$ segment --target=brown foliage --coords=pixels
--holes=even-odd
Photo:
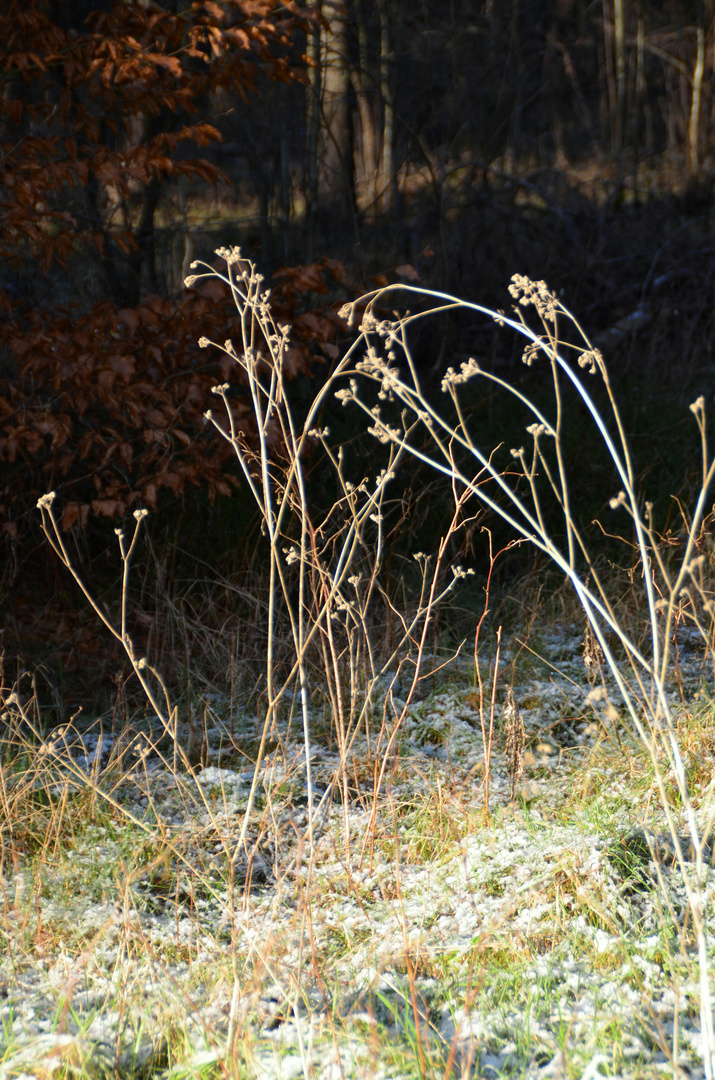
[[[133,504],[154,508],[163,488],[180,497],[188,485],[206,485],[210,497],[229,493],[237,483],[231,447],[204,424],[204,411],[214,403],[210,388],[218,382],[231,382],[236,388],[230,401],[239,428],[251,438],[252,412],[241,397],[238,366],[227,356],[207,361],[196,345],[200,335],[220,343],[238,332],[235,309],[228,288],[213,278],[173,301],[150,295],[136,308],[120,309],[110,301],[97,303],[88,314],[76,317],[69,311],[31,313],[21,327],[5,327],[3,336],[17,362],[17,376],[0,381],[0,460],[6,462],[0,493],[0,513],[12,531],[14,519],[48,489],[61,489],[66,499],[62,520],[63,528],[85,524],[90,513],[108,517],[123,516]],[[332,280],[340,277],[341,264],[324,262],[304,268],[283,269],[287,286],[278,281],[274,295],[276,317],[292,326],[291,343],[285,362],[288,375],[304,374],[338,350],[333,341],[341,324],[333,308],[300,312],[304,289],[328,291],[321,273],[327,270]]]
[[[19,521],[44,491],[58,487],[65,498],[62,527],[85,526],[91,514],[116,518],[137,503],[154,509],[162,490],[180,497],[189,485],[205,485],[211,499],[237,485],[230,447],[205,428],[203,413],[213,402],[209,390],[218,381],[236,383],[231,401],[238,424],[250,438],[251,420],[241,396],[238,370],[228,359],[207,361],[196,345],[201,335],[220,342],[231,336],[235,310],[228,291],[213,279],[171,301],[156,295],[153,247],[154,214],[161,185],[180,176],[212,183],[226,178],[209,159],[187,156],[187,146],[204,147],[222,137],[216,126],[195,115],[219,89],[246,98],[263,79],[302,80],[305,68],[295,42],[310,17],[295,4],[252,0],[194,3],[173,13],[152,2],[118,3],[80,18],[73,9],[37,0],[9,0],[0,14],[0,235],[0,346],[6,358],[0,386],[0,520],[11,537],[19,536]],[[327,293],[326,279],[340,279],[341,265],[326,260],[308,267],[285,268],[276,276],[275,315],[292,328],[287,374],[309,373],[315,361],[335,356],[338,320],[332,311],[304,311],[306,292]],[[106,296],[88,306],[38,306],[35,295],[22,282],[60,267],[69,283],[81,263],[102,270]]]
[[[140,251],[142,239],[129,225],[125,210],[133,195],[168,177],[195,177],[210,183],[226,178],[209,160],[178,158],[178,147],[188,142],[202,148],[222,137],[214,125],[192,117],[209,95],[223,88],[244,97],[255,90],[259,77],[284,81],[303,77],[303,65],[294,43],[296,33],[307,25],[297,6],[230,0],[194,4],[179,13],[171,13],[154,3],[115,3],[111,11],[92,11],[81,26],[65,26],[51,17],[49,5],[41,0],[8,0],[0,14],[0,69],[4,92],[0,99],[2,150],[0,174],[3,258],[14,262],[26,258],[28,248],[46,270],[54,260],[65,261],[76,246],[92,242],[102,254],[110,238],[122,252]],[[70,198],[93,184],[109,188],[114,212],[108,213],[90,199]],[[0,299],[7,311],[13,306],[6,292]]]

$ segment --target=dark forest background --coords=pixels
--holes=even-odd
[[[231,379],[235,416],[251,428],[238,374],[196,347],[200,336],[223,342],[236,326],[230,296],[217,283],[183,286],[194,258],[218,266],[213,249],[237,244],[270,280],[276,317],[292,326],[291,372],[296,400],[306,402],[352,337],[338,308],[367,289],[395,281],[419,283],[497,308],[509,307],[508,280],[516,272],[549,282],[603,351],[632,437],[640,478],[671,529],[672,495],[685,497],[697,480],[698,452],[687,404],[699,392],[713,405],[715,98],[715,16],[713,2],[627,0],[327,0],[308,6],[272,0],[5,1],[0,19],[0,639],[8,687],[25,667],[41,671],[51,699],[104,707],[100,681],[122,688],[121,659],[98,629],[42,538],[35,504],[40,494],[55,489],[67,543],[108,605],[115,602],[119,571],[113,528],[139,506],[153,511],[134,596],[140,623],[163,626],[164,659],[194,652],[186,627],[207,613],[180,600],[188,582],[221,580],[223,600],[204,601],[231,643],[241,604],[226,583],[256,584],[259,540],[228,448],[203,421],[214,383]],[[427,321],[412,342],[427,384],[470,355],[484,356],[538,395],[538,375],[522,368],[518,341],[463,314]],[[575,418],[571,461],[587,521],[599,513],[612,495],[610,475]],[[402,549],[438,532],[450,506],[426,495],[429,478],[414,476],[403,496],[415,509],[401,533]],[[485,391],[470,402],[487,444],[509,439],[509,402]],[[360,437],[337,412],[330,423],[345,442]],[[504,587],[530,569],[516,551]]]

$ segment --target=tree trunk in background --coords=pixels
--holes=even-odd
[[[395,58],[392,37],[397,28],[391,28],[385,0],[378,0],[378,7],[380,23],[380,89],[383,111],[382,149],[379,174],[378,210],[384,214],[394,213],[397,191],[397,179],[395,171],[394,154],[395,120],[394,97],[394,76],[393,71]]]
[[[144,189],[139,223],[135,233],[138,246],[138,251],[130,256],[129,263],[133,273],[131,302],[133,306],[139,303],[143,288],[157,294],[163,287],[158,281],[156,261],[155,226],[155,214],[161,192],[161,183],[156,177],[152,177]]]
[[[307,54],[310,64],[308,69],[309,83],[306,106],[306,261],[312,261],[315,250],[315,227],[317,219],[319,202],[318,179],[318,150],[321,116],[321,90],[322,80],[321,57],[321,31],[319,25],[315,24],[307,42]],[[321,6],[319,1],[316,5],[319,11]]]
[[[604,149],[612,159],[616,148],[616,136],[613,124],[615,113],[616,92],[613,53],[611,40],[612,36],[612,23],[610,17],[610,11],[609,0],[602,0],[603,30],[603,54],[602,61],[599,65],[599,77],[606,85],[599,95],[599,104],[600,120]]]
[[[617,173],[616,182],[617,198],[620,194],[620,190],[623,182],[623,156],[626,110],[626,74],[624,0],[614,0],[614,42],[616,99],[615,104],[615,149]]]
[[[321,30],[321,61],[320,65],[321,83],[319,128],[317,142],[317,186],[320,211],[342,217],[353,212],[352,171],[352,138],[348,97],[349,85],[349,71],[347,41],[347,15],[344,0],[322,0],[322,13],[327,23]]]
[[[379,190],[380,143],[381,137],[379,126],[379,106],[373,80],[370,72],[368,26],[363,0],[354,0],[358,52],[357,65],[351,65],[350,78],[356,102],[358,118],[354,149],[355,165],[355,199],[357,207],[369,216],[375,213]]]
[[[513,101],[510,112],[506,145],[503,157],[504,170],[509,173],[515,171],[519,154],[519,136],[522,102],[522,92],[524,75],[520,20],[521,16],[519,0],[512,0],[509,39],[508,61],[511,69],[512,79]]]
[[[701,4],[699,13],[700,21],[697,30],[697,46],[692,83],[692,99],[688,130],[688,158],[689,170],[691,177],[696,175],[700,172],[699,129],[701,100],[704,70],[705,48],[704,14]]]

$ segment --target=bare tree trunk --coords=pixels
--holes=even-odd
[[[380,21],[380,86],[383,108],[383,122],[382,149],[379,174],[379,189],[378,205],[381,212],[387,214],[394,213],[396,198],[396,179],[394,157],[395,114],[393,94],[393,75],[394,55],[388,14],[385,0],[379,0],[378,5]]]
[[[142,283],[142,275],[145,275],[147,287],[156,294],[162,290],[157,277],[156,254],[155,214],[161,192],[161,183],[154,175],[145,186],[139,223],[135,235],[139,247],[137,252],[130,257],[130,265],[135,276],[135,283],[137,291],[136,302],[138,301]]]
[[[607,89],[607,102],[606,111],[610,133],[610,153],[616,164],[616,198],[621,194],[623,180],[623,161],[624,123],[626,104],[625,24],[624,5],[622,0],[613,0],[613,11],[612,16],[608,0],[602,0],[605,65]]]
[[[702,17],[697,29],[697,47],[692,84],[692,97],[688,133],[688,146],[689,170],[691,177],[696,175],[699,171],[700,166],[699,143],[699,126],[704,68],[705,48],[705,37]]]
[[[603,70],[605,78],[605,97],[601,94],[601,105],[600,109],[602,130],[605,143],[605,133],[608,132],[608,145],[603,146],[605,151],[614,154],[616,143],[616,137],[613,124],[617,94],[615,84],[611,39],[612,33],[609,4],[608,0],[602,0],[603,22],[603,41],[604,57]]]
[[[283,246],[281,256],[285,261],[289,258],[292,209],[292,189],[287,142],[283,128],[279,137],[278,160],[278,242]]]
[[[322,30],[321,63],[322,80],[320,125],[318,143],[318,190],[321,207],[352,212],[352,145],[348,99],[349,73],[347,50],[347,17],[344,0],[323,0],[322,11],[328,26]]]
[[[615,51],[616,93],[615,142],[618,170],[618,181],[619,187],[621,182],[622,158],[624,142],[626,103],[626,73],[624,5],[623,0],[614,0],[614,29]]]
[[[645,31],[645,22],[643,10],[643,0],[639,0],[637,24],[637,42],[635,94],[631,128],[631,134],[633,154],[633,185],[636,198],[638,198],[640,147],[640,134],[641,116],[643,112],[645,89],[644,43]]]
[[[272,259],[274,252],[274,241],[271,220],[271,197],[273,192],[274,184],[269,172],[265,157],[254,149],[259,144],[252,134],[253,128],[249,115],[244,113],[241,120],[245,134],[244,149],[246,159],[259,205],[259,220],[260,238],[262,257],[267,260]]]
[[[350,78],[357,105],[359,125],[354,147],[355,169],[355,202],[360,210],[374,213],[379,190],[380,140],[378,105],[376,91],[371,86],[367,20],[362,0],[355,0],[356,25],[358,42],[358,65],[351,67]]]
[[[306,247],[306,260],[312,261],[315,251],[315,227],[317,218],[319,201],[318,184],[318,147],[320,127],[320,108],[322,75],[320,59],[321,49],[321,28],[316,24],[309,36],[307,44],[309,83],[306,107],[307,114],[306,121],[307,142],[306,149],[307,164],[306,175],[306,218],[307,224]],[[317,0],[316,8],[321,12],[321,0]]]
[[[511,61],[514,83],[513,93],[504,154],[504,170],[509,173],[516,172],[519,152],[519,136],[521,117],[523,81],[524,77],[522,44],[521,39],[521,16],[519,0],[511,0],[511,13],[509,35],[509,60]]]

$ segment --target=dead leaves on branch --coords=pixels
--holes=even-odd
[[[205,117],[212,95],[221,90],[245,99],[263,80],[304,81],[307,62],[301,50],[315,13],[278,0],[198,0],[171,12],[150,0],[118,3],[77,20],[70,5],[48,5],[42,0],[8,0],[0,9],[0,265],[6,267],[0,285],[0,346],[4,365],[0,382],[0,521],[12,537],[40,494],[56,487],[64,497],[63,528],[86,525],[92,514],[116,518],[137,504],[154,509],[164,491],[179,499],[189,487],[204,486],[210,497],[231,492],[238,482],[233,451],[204,423],[204,413],[214,402],[209,390],[218,382],[231,383],[230,406],[238,430],[249,448],[255,435],[252,409],[246,406],[239,367],[228,356],[202,354],[196,343],[203,335],[220,342],[239,334],[231,294],[218,281],[206,282],[175,300],[142,295],[142,263],[152,249],[153,222],[161,183],[183,177],[211,184],[227,179],[214,163],[191,153],[222,139],[220,130]],[[332,309],[311,310],[310,294],[326,295],[341,280],[341,265],[327,259],[307,267],[285,268],[277,275],[272,301],[275,318],[291,327],[291,341],[282,363],[287,377],[309,373],[316,363],[337,355],[336,335],[342,324]],[[57,263],[69,276],[85,265],[106,274],[106,297],[87,310],[42,308],[32,284]]]
[[[70,311],[35,311],[19,326],[3,325],[0,338],[17,362],[17,374],[0,382],[0,460],[6,463],[0,497],[0,517],[12,519],[51,486],[66,494],[61,527],[86,526],[90,513],[111,518],[121,517],[136,504],[154,509],[163,490],[178,498],[190,487],[205,487],[210,498],[231,493],[240,484],[232,448],[205,424],[204,413],[214,402],[210,389],[219,381],[232,384],[229,399],[236,426],[249,447],[255,439],[254,413],[243,396],[241,367],[223,353],[208,358],[196,345],[200,335],[221,342],[230,337],[240,341],[240,329],[229,289],[215,278],[186,293],[178,302],[151,295],[135,308],[120,308],[108,301],[96,304],[88,314],[77,317]],[[282,361],[286,377],[310,374],[317,364],[337,355],[336,336],[344,326],[333,305],[319,310],[300,310],[307,304],[303,289],[323,293],[340,281],[342,266],[332,260],[305,267],[285,268],[273,294],[274,313],[281,323],[291,325],[291,343]]]
[[[293,4],[224,0],[220,3],[194,3],[175,14],[152,3],[116,3],[110,11],[95,11],[78,27],[65,27],[40,0],[7,0],[0,11],[0,74],[5,92],[0,96],[0,255],[15,265],[27,257],[27,245],[46,271],[54,261],[64,265],[77,244],[90,243],[103,255],[109,236],[125,254],[137,247],[131,230],[105,216],[99,224],[89,215],[69,214],[61,204],[71,196],[81,205],[80,192],[93,182],[112,187],[115,202],[129,201],[133,187],[169,177],[184,177],[212,184],[227,179],[213,163],[184,153],[187,141],[200,149],[222,138],[217,128],[204,120],[189,119],[216,91],[227,90],[246,100],[260,78],[285,82],[305,80],[306,61],[300,44],[310,23],[309,14]],[[9,297],[0,298],[7,311]],[[137,124],[144,126],[137,138]]]

